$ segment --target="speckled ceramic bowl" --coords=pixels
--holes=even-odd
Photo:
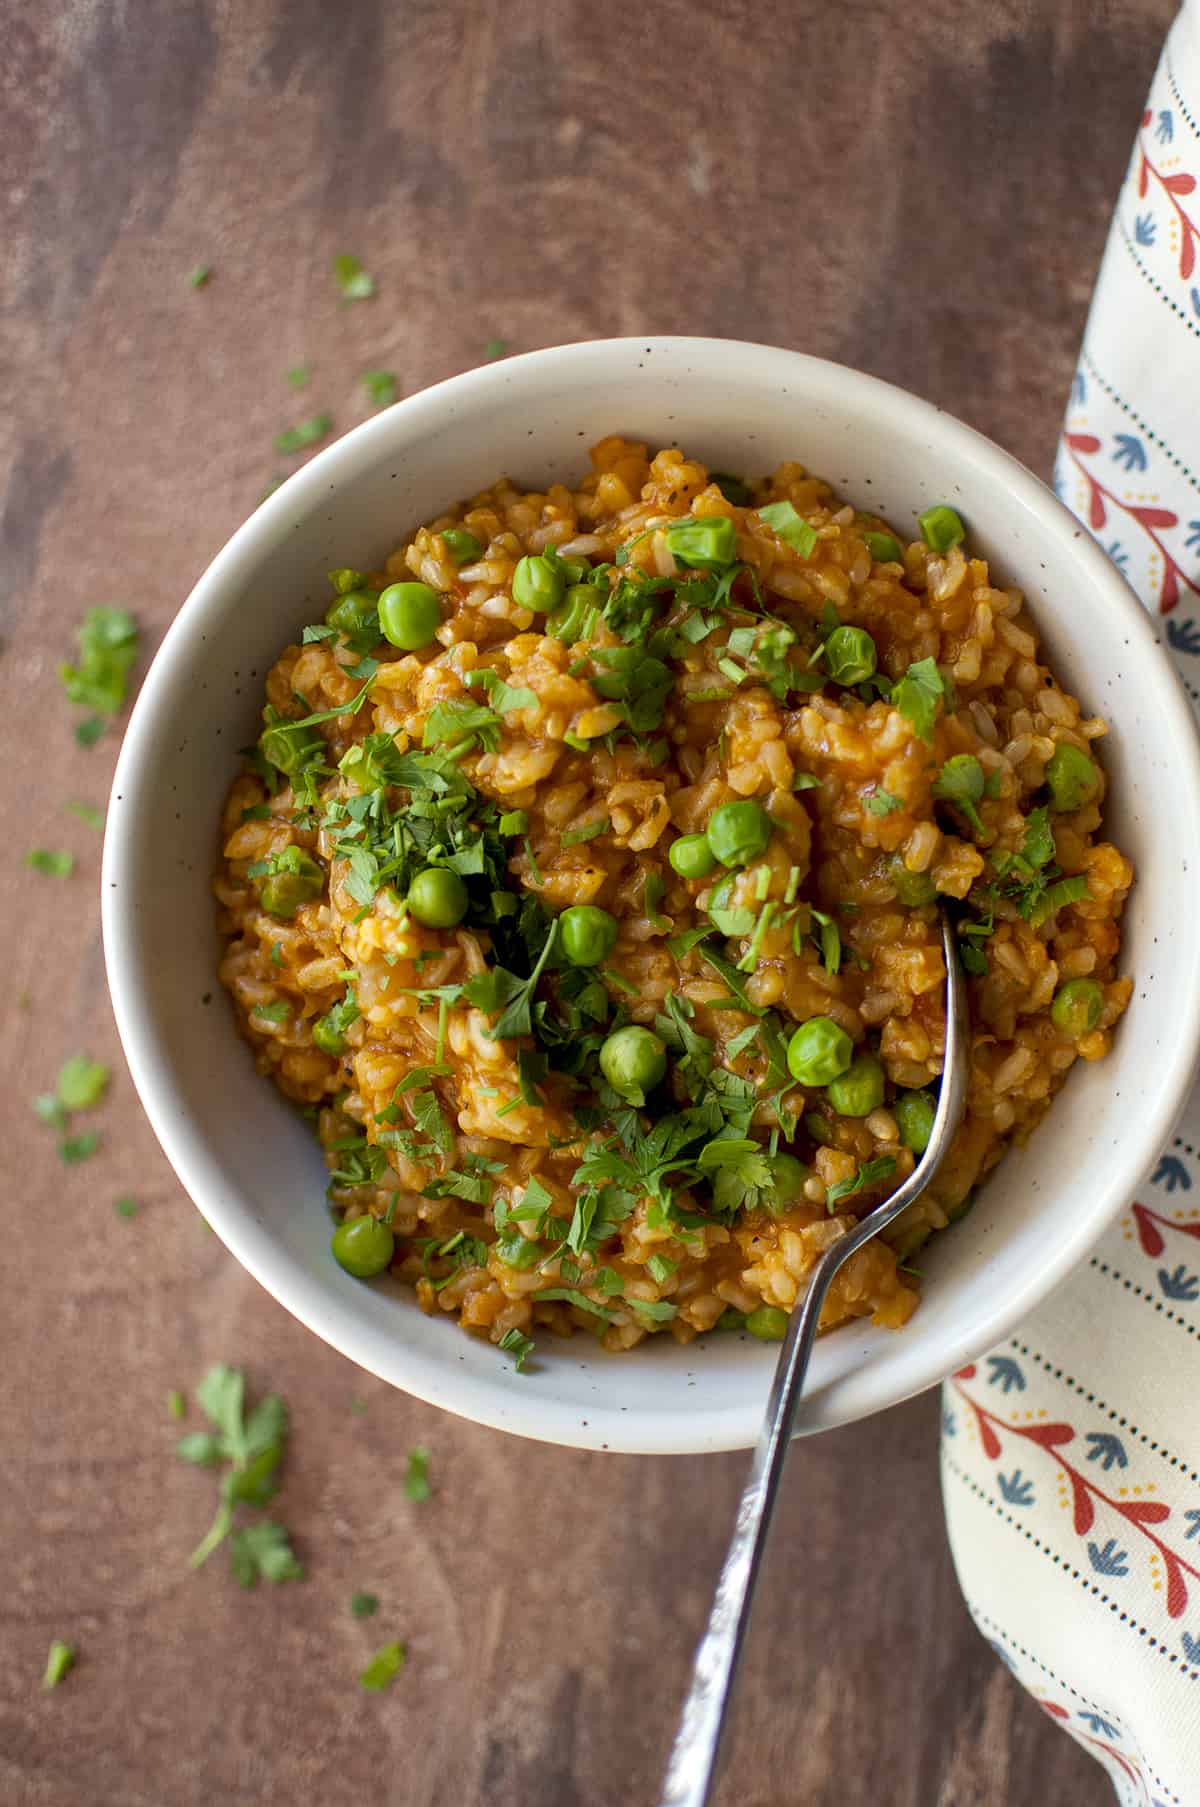
[[[233,1253],[298,1319],[366,1369],[427,1401],[496,1427],[553,1442],[628,1451],[685,1452],[746,1446],[755,1437],[775,1350],[733,1335],[704,1337],[683,1348],[662,1337],[623,1357],[600,1352],[589,1338],[541,1339],[536,1364],[522,1375],[495,1348],[419,1311],[410,1292],[351,1280],[331,1259],[323,1161],[307,1128],[255,1069],[215,977],[217,949],[210,885],[219,809],[241,746],[256,736],[264,673],[301,624],[325,610],[328,568],[378,565],[410,528],[505,471],[537,487],[581,471],[589,444],[611,432],[684,447],[717,468],[763,472],[794,456],[903,528],[933,499],[953,502],[1001,577],[1026,589],[1057,673],[1114,730],[1104,749],[1112,786],[1107,826],[1139,872],[1125,920],[1124,965],[1138,983],[1109,1059],[1077,1068],[1028,1147],[1008,1154],[968,1218],[923,1254],[927,1296],[902,1333],[850,1325],[818,1345],[800,1420],[805,1430],[845,1422],[915,1394],[998,1339],[1067,1273],[1134,1189],[1168,1132],[1193,1074],[1200,1031],[1200,942],[1190,913],[1200,858],[1200,759],[1191,716],[1146,615],[1106,557],[1044,485],[990,442],[922,401],[855,371],[786,351],[732,342],[669,338],[578,344],[520,356],[458,377],[395,405],[324,451],[264,503],[220,552],[180,611],[144,683],[121,751],[104,857],[104,938],[115,1011],[132,1074],[160,1142],[188,1192]]]

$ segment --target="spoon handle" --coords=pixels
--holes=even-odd
[[[778,1359],[763,1426],[755,1450],[706,1631],[695,1657],[691,1686],[668,1765],[659,1807],[706,1807],[715,1778],[719,1748],[754,1589],[823,1304],[835,1273],[855,1251],[895,1220],[929,1184],[948,1153],[964,1113],[968,1078],[969,1023],[966,988],[950,919],[943,908],[942,933],[946,967],[946,1033],[941,1090],[929,1142],[915,1169],[892,1195],[823,1253],[811,1271],[805,1296],[793,1313]]]
[[[787,1342],[776,1370],[762,1435],[757,1443],[726,1558],[718,1582],[708,1626],[696,1653],[691,1683],[660,1798],[660,1807],[705,1807],[715,1777],[719,1746],[749,1613],[749,1607],[786,1458],[796,1404],[799,1400],[827,1288],[845,1256],[837,1243],[822,1256],[813,1271],[806,1297],[791,1318]]]

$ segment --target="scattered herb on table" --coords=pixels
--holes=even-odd
[[[377,1596],[369,1592],[357,1592],[352,1595],[350,1602],[350,1613],[356,1618],[367,1618],[373,1616],[378,1610],[380,1603]]]
[[[128,1195],[122,1195],[114,1201],[114,1212],[121,1218],[130,1219],[136,1216],[139,1208],[136,1201]]]
[[[286,455],[298,452],[326,437],[332,429],[333,419],[327,412],[307,418],[293,428],[280,432],[275,438],[274,447],[279,454]]]
[[[484,348],[484,359],[490,361],[503,357],[507,351],[507,341],[497,338],[488,341]]]
[[[73,871],[75,863],[74,856],[68,851],[52,850],[38,848],[30,850],[25,856],[24,865],[44,875],[59,878],[68,878]]]
[[[54,1092],[39,1095],[33,1099],[33,1108],[40,1121],[59,1135],[58,1152],[65,1163],[72,1164],[87,1158],[100,1146],[101,1137],[98,1131],[91,1130],[75,1135],[68,1134],[73,1114],[92,1109],[101,1102],[110,1081],[110,1069],[103,1063],[82,1054],[69,1057],[60,1070]]]
[[[369,298],[376,292],[373,279],[356,256],[344,253],[336,256],[333,261],[333,271],[344,302],[350,302]]]
[[[212,275],[212,266],[205,264],[196,265],[190,272],[187,279],[188,283],[194,290],[206,286]]]
[[[167,1392],[167,1409],[170,1417],[175,1420],[180,1421],[185,1418],[187,1409],[185,1396],[181,1390],[173,1389]]]
[[[363,373],[361,379],[372,405],[377,408],[384,408],[394,403],[397,396],[397,379],[395,373],[387,370],[376,370]]]
[[[68,700],[93,712],[76,726],[75,735],[79,745],[92,746],[104,732],[105,718],[115,716],[125,704],[129,672],[137,657],[140,637],[136,622],[129,610],[101,605],[87,611],[77,631],[78,663],[60,665],[60,673]]]
[[[411,1450],[408,1457],[404,1488],[407,1498],[416,1503],[423,1503],[431,1497],[432,1490],[429,1478],[430,1451],[427,1447],[418,1445]]]
[[[405,1665],[406,1657],[405,1646],[398,1641],[386,1645],[378,1651],[359,1676],[360,1686],[369,1691],[385,1691]]]
[[[83,801],[71,800],[66,803],[65,808],[88,826],[98,831],[104,830],[105,822],[105,812],[98,808]]]
[[[48,1691],[57,1687],[75,1664],[77,1653],[75,1647],[60,1639],[54,1638],[50,1645],[43,1681],[43,1688]]]
[[[303,388],[308,382],[311,375],[311,367],[306,364],[301,364],[288,369],[286,373],[286,379],[289,386],[293,388]]]
[[[245,1408],[245,1378],[240,1370],[216,1363],[197,1388],[197,1399],[214,1430],[187,1433],[176,1447],[180,1458],[199,1467],[225,1470],[219,1484],[217,1508],[209,1530],[189,1558],[189,1567],[199,1568],[228,1537],[231,1569],[240,1586],[252,1589],[262,1579],[275,1583],[302,1578],[304,1571],[293,1552],[285,1528],[264,1518],[239,1527],[236,1520],[238,1506],[263,1507],[275,1496],[288,1433],[287,1409],[278,1394],[265,1395],[247,1416]]]

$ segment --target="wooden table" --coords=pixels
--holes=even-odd
[[[371,1382],[282,1313],[203,1229],[157,1149],[123,1070],[108,1010],[97,920],[99,838],[62,806],[105,799],[116,739],[80,751],[55,673],[85,606],[113,600],[136,610],[152,648],[197,575],[279,469],[272,436],[323,410],[345,429],[369,411],[359,373],[391,368],[407,393],[480,360],[490,339],[514,348],[658,329],[791,344],[878,372],[945,404],[1045,471],[1110,210],[1172,0],[1041,7],[1031,0],[905,8],[878,0],[707,8],[667,0],[652,14],[583,5],[186,0],[155,8],[71,1],[8,13],[0,125],[5,222],[3,687],[10,856],[5,866],[8,1227],[0,1387],[5,1455],[0,1503],[0,1798],[11,1807],[207,1807],[207,1803],[544,1807],[651,1803],[744,1461],[629,1459],[546,1450],[455,1422]],[[746,1807],[979,1807],[1108,1799],[1100,1773],[1037,1713],[966,1619],[943,1541],[936,1467],[936,1397],[798,1449],[742,1682],[728,1803]],[[164,1397],[221,1358],[288,1397],[296,1428],[280,1507],[310,1571],[302,1584],[240,1592],[220,1559],[196,1575],[184,1566],[210,1505],[207,1478],[177,1461]],[[101,1152],[64,1168],[28,1102],[80,1048],[114,1063]],[[409,1641],[409,1670],[388,1696],[366,1695],[354,1680],[369,1649],[395,1635]],[[374,300],[341,306],[330,260],[360,254],[378,283]],[[436,1497],[419,1508],[402,1495],[407,1450],[430,1446]],[[79,1644],[78,1668],[53,1695],[38,1683],[51,1636]],[[30,845],[74,849],[76,874],[60,882],[20,867]],[[350,1593],[367,1588],[384,1602],[369,1625],[350,1617]]]

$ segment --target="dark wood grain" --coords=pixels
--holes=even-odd
[[[206,562],[281,467],[270,446],[278,429],[326,407],[344,429],[368,411],[359,373],[392,367],[407,392],[475,362],[496,336],[515,348],[652,328],[762,338],[846,360],[920,390],[1046,470],[1111,204],[1172,0],[893,4],[698,7],[665,0],[651,13],[571,4],[178,0],[159,8],[68,0],[7,13],[0,72],[3,235],[0,676],[10,854],[3,867],[7,970],[3,1046],[8,1214],[0,1373],[5,1456],[0,1531],[0,1800],[21,1807],[207,1807],[207,1803],[541,1807],[651,1802],[742,1472],[742,1459],[634,1460],[540,1449],[453,1422],[369,1381],[287,1318],[204,1231],[159,1154],[122,1069],[108,1012],[96,915],[98,842],[61,804],[105,797],[114,745],[76,749],[54,672],[84,607],[112,599],[136,608],[152,646]],[[755,1807],[988,1807],[1045,1800],[1078,1807],[1108,1798],[1101,1776],[1022,1696],[966,1619],[944,1546],[936,1474],[936,1400],[930,1397],[797,1450],[745,1667],[726,1802]],[[205,1523],[207,1483],[173,1458],[166,1389],[192,1386],[213,1359],[234,1360],[292,1401],[295,1445],[280,1505],[311,1571],[305,1584],[242,1595],[221,1567],[189,1575],[184,1558]],[[115,1063],[102,1153],[63,1170],[26,1102],[82,1046]],[[410,1642],[410,1668],[389,1697],[363,1695],[353,1679],[371,1646],[397,1634]],[[375,301],[341,307],[329,260],[346,249],[364,256],[379,282]],[[33,877],[18,862],[33,844],[74,847],[80,868],[66,884]],[[418,1509],[402,1495],[406,1450],[431,1446],[437,1497]],[[54,1696],[37,1686],[51,1635],[79,1643],[78,1669]],[[369,1626],[347,1612],[356,1587],[385,1602]],[[284,369],[311,362],[311,386],[290,391]],[[126,1191],[142,1206],[131,1222],[111,1210]],[[203,290],[185,282],[198,262],[215,271]]]

